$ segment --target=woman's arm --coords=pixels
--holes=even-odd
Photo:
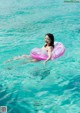
[[[51,59],[52,53],[52,48],[50,46],[48,49],[48,57],[44,62],[44,64]]]

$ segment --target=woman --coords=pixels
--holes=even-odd
[[[46,44],[42,47],[42,49],[47,51],[48,55],[48,57],[44,62],[44,64],[49,60],[51,59],[52,53],[54,46],[54,38],[53,34],[49,33],[47,35],[46,33],[45,40]]]
[[[54,38],[53,34],[49,33],[48,32],[45,36],[45,42],[46,44],[40,49],[47,51],[48,55],[48,57],[44,62],[45,65],[47,61],[51,59],[52,52],[54,47]],[[13,58],[13,60],[16,60],[26,58],[33,62],[40,61],[36,59],[34,59],[29,55],[21,55],[23,56],[18,56]],[[7,60],[10,61],[12,60]]]

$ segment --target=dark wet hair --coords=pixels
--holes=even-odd
[[[49,46],[52,46],[54,49],[54,35],[50,33],[48,33],[44,36],[48,35],[49,39],[50,37],[51,42]],[[43,45],[46,47],[47,45],[48,44]]]

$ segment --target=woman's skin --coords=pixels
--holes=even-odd
[[[48,54],[48,58],[43,62],[44,66],[48,60],[49,61],[51,58],[52,53],[53,49],[53,47],[51,46],[49,46],[51,42],[51,40],[48,35],[46,35],[44,41],[45,39],[46,47],[44,45],[41,49],[48,51],[47,52]],[[11,60],[6,61],[9,62],[14,60],[23,59],[25,58],[28,59],[29,62],[35,62],[39,61],[39,60],[31,58],[30,55],[25,55],[27,54],[21,56],[17,56],[15,57]]]
[[[47,61],[51,59],[53,48],[54,47],[50,46],[49,45],[51,41],[49,37],[48,36],[48,35],[45,36],[45,41],[47,46],[45,48],[44,46],[41,48],[46,50],[48,54],[48,57],[44,62],[45,65]]]

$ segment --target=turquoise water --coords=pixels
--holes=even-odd
[[[0,0],[0,77],[0,106],[7,106],[8,112],[9,113],[80,113],[80,3],[68,3],[63,1],[55,0],[38,0],[40,1],[32,0],[33,1],[25,0]],[[4,62],[9,59],[11,59],[16,56],[25,54],[29,54],[31,49],[35,47],[42,47],[44,43],[44,38],[45,34],[50,32],[54,34],[55,40],[55,41],[59,41],[63,43],[65,45],[66,49],[66,50],[65,54],[61,57],[53,61],[50,61],[44,66],[42,61],[34,63],[29,63],[24,59],[13,61],[5,64]]]

